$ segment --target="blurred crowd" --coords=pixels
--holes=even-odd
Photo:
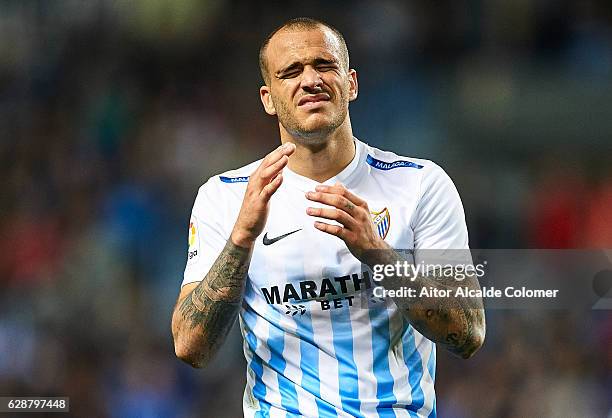
[[[612,248],[612,7],[608,1],[427,1],[283,2],[281,7],[270,2],[175,0],[58,0],[8,0],[0,2],[0,179],[0,395],[70,396],[72,417],[241,417],[245,370],[240,336],[234,331],[212,369],[194,371],[174,358],[169,319],[180,284],[186,256],[188,219],[197,188],[211,175],[262,157],[278,143],[278,129],[259,104],[258,48],[265,35],[289,17],[304,15],[325,19],[343,31],[360,81],[360,98],[350,106],[355,135],[372,145],[436,161],[446,169],[456,183],[464,202],[472,248]],[[470,361],[455,360],[439,350],[437,380],[439,416],[446,418],[497,417],[612,417],[612,316],[610,312],[492,311],[488,313],[488,335],[484,348]]]

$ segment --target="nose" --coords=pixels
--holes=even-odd
[[[322,80],[318,71],[313,67],[308,65],[304,67],[302,74],[301,84],[301,88],[307,91],[315,90],[321,87],[322,83]]]

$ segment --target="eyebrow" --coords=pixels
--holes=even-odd
[[[282,69],[277,72],[276,73],[277,76],[291,71],[302,66],[302,62],[293,62],[286,67]],[[323,64],[334,64],[338,65],[339,61],[335,59],[317,58],[316,58],[311,62],[316,66]]]

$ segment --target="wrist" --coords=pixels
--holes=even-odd
[[[382,240],[379,240],[374,242],[370,249],[364,251],[362,255],[362,262],[371,268],[378,264],[385,264],[391,261],[390,255],[389,251],[394,251],[387,243]]]
[[[230,237],[231,242],[236,246],[241,247],[247,249],[251,249],[254,245],[256,237],[254,238],[249,234],[245,232],[238,230],[233,230]]]

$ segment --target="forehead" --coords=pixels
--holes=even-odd
[[[271,39],[266,52],[269,68],[273,70],[293,62],[300,62],[319,58],[334,59],[340,62],[342,61],[340,40],[332,31],[324,27],[319,28],[307,29],[284,29],[275,34]]]

